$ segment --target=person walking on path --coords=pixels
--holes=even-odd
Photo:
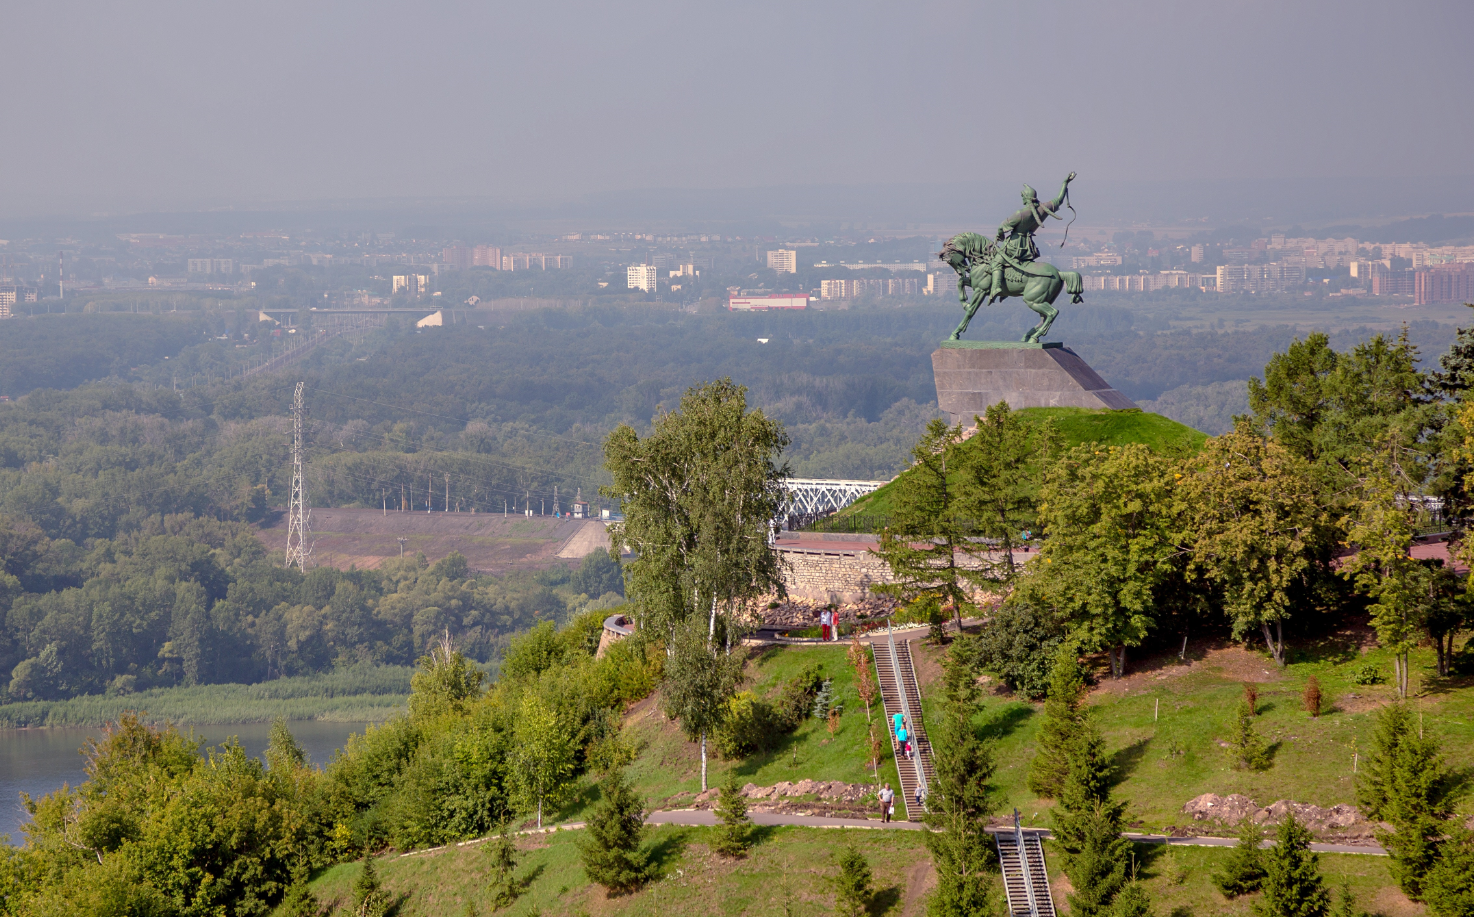
[[[829,643],[832,620],[832,613],[827,607],[821,611],[820,617],[821,631],[821,641]]]
[[[915,794],[917,807],[918,811],[924,811],[925,799],[925,792],[922,786],[918,785]]]
[[[888,783],[880,790],[879,797],[882,819],[883,823],[890,823],[894,808],[894,793]]]
[[[903,714],[899,712],[893,715],[893,734],[900,736],[904,730],[905,718]]]

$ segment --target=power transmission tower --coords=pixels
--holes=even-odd
[[[287,545],[285,558],[286,566],[296,566],[304,572],[313,547],[308,541],[310,514],[305,487],[304,466],[304,383],[300,382],[296,385],[293,407],[293,476],[289,509]]]

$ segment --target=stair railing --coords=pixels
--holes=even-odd
[[[896,649],[891,622],[887,620],[889,654],[896,686],[905,722],[911,725],[913,734],[917,722],[911,715],[905,686]],[[911,760],[916,773],[917,783],[921,790],[923,800],[929,796],[929,789],[923,767],[919,739],[915,742],[916,752]],[[923,801],[922,809],[928,809]]]
[[[1020,821],[1020,814],[1017,808],[1013,811],[1015,842],[1018,854],[1031,917],[1040,917],[1035,891],[1030,870],[1028,852],[1025,843]]]

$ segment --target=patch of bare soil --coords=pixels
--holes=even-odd
[[[344,570],[351,566],[369,570],[401,554],[400,537],[406,539],[402,549],[408,557],[422,551],[432,563],[457,550],[466,557],[472,571],[497,573],[517,569],[541,569],[567,561],[559,556],[589,525],[603,530],[601,522],[541,516],[504,516],[495,513],[443,512],[385,512],[369,509],[318,509],[311,511],[314,562]],[[280,513],[257,527],[257,534],[271,551],[286,550],[286,513]]]
[[[919,862],[907,872],[905,895],[903,900],[902,917],[919,917],[925,913],[927,896],[936,884],[936,872],[929,857]]]
[[[1230,681],[1262,683],[1278,682],[1283,677],[1278,668],[1266,654],[1247,649],[1238,643],[1218,643],[1206,646],[1190,644],[1185,662],[1173,653],[1131,659],[1128,654],[1126,675],[1119,679],[1111,679],[1107,670],[1101,665],[1093,693],[1127,695],[1139,692],[1162,680],[1206,672]]]

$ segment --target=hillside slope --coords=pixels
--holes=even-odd
[[[1055,408],[1026,408],[1015,413],[1027,424],[1036,429],[1051,420],[1069,447],[1092,442],[1112,446],[1141,443],[1161,452],[1199,451],[1208,438],[1206,434],[1163,416],[1136,410],[1118,410],[1059,407]],[[841,511],[840,516],[888,516],[892,509],[891,503],[898,483],[908,472],[904,472],[888,484]],[[1035,469],[1021,469],[1021,474],[1030,475]]]

